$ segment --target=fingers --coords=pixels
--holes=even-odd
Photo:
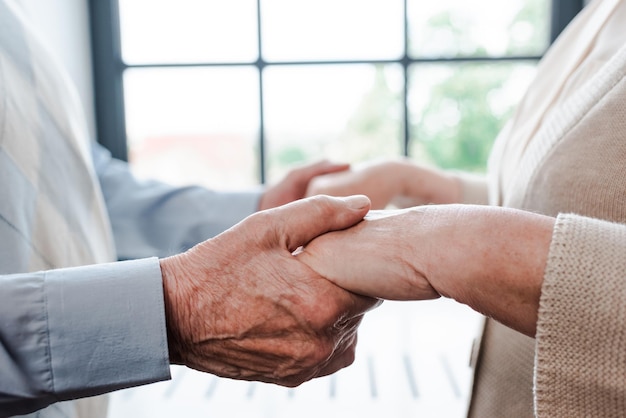
[[[357,340],[357,335],[358,328],[363,318],[363,315],[359,315],[343,323],[343,328],[338,334],[340,338],[336,341],[335,348],[332,355],[327,362],[319,370],[316,377],[320,377],[332,374],[341,369],[349,366],[353,363],[355,359]]]
[[[348,315],[344,319],[344,321],[349,319],[351,320],[379,306],[383,303],[383,300],[378,298],[360,295],[350,292],[346,293],[350,299],[349,304],[348,303],[349,308]]]
[[[342,340],[340,344],[335,351],[329,362],[320,369],[315,377],[321,377],[329,375],[349,366],[354,362],[357,342],[357,334],[355,329],[355,331]]]
[[[370,201],[366,196],[357,195],[344,198],[338,198],[326,196],[317,196],[301,200],[273,209],[267,215],[275,222],[279,223],[277,229],[278,237],[291,253],[299,247],[306,244],[316,237],[330,231],[345,229],[352,226],[361,221],[370,208]]]
[[[326,194],[336,196],[346,196],[357,193],[354,191],[357,187],[354,183],[357,175],[353,171],[345,170],[329,173],[324,175],[320,175],[314,178],[308,183],[307,194],[309,196],[320,194]]]
[[[324,161],[293,170],[277,184],[268,188],[262,195],[257,209],[264,210],[283,205],[307,196],[307,189],[311,181],[316,177],[341,171],[345,171],[349,168],[349,164],[338,164]]]
[[[304,182],[309,183],[312,178],[319,176],[348,170],[351,165],[344,163],[335,163],[328,161],[320,161],[320,162],[309,165],[293,171],[292,174],[297,176]]]

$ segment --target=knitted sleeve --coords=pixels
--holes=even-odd
[[[559,215],[555,227],[544,278],[536,337],[535,380],[535,406],[537,417],[610,416],[622,416],[626,410],[626,225],[619,224],[573,215]]]

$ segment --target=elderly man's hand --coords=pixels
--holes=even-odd
[[[291,254],[295,250],[323,233],[346,228],[358,223],[369,210],[369,201],[364,195],[343,199],[322,196],[303,200],[253,215],[222,234],[195,247],[184,254],[162,260],[170,357],[172,362],[225,377],[268,382],[293,387],[312,378],[329,374],[351,364],[354,358],[357,328],[364,312],[381,303],[375,299],[355,295],[340,288],[320,276]]]

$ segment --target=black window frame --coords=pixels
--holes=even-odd
[[[256,66],[259,77],[260,122],[258,142],[259,148],[259,183],[265,183],[266,175],[265,134],[263,100],[263,70],[269,65],[300,65],[365,64],[400,64],[404,70],[403,136],[403,155],[408,155],[411,136],[408,103],[408,80],[407,73],[412,65],[422,63],[485,62],[537,60],[542,56],[470,57],[423,58],[412,58],[409,54],[407,7],[407,0],[404,0],[404,52],[401,58],[389,60],[365,60],[286,62],[264,62],[262,51],[261,0],[257,0],[258,58],[255,62],[241,63],[197,63],[130,65],[124,64],[121,48],[121,37],[118,0],[89,0],[89,12],[91,35],[94,86],[96,131],[98,141],[111,151],[115,158],[128,161],[124,99],[123,76],[125,70],[129,68],[203,67],[226,66]],[[551,0],[550,42],[554,41],[559,34],[584,6],[584,0]]]

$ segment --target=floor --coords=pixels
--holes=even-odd
[[[441,300],[424,302],[385,302],[381,307],[367,314],[360,328],[356,359],[353,365],[331,376],[313,380],[293,389],[266,384],[223,379],[182,367],[172,366],[172,381],[130,389],[112,394],[108,418],[163,418],[167,417],[204,418],[244,417],[249,418],[363,417],[378,416],[398,418],[421,417],[464,417],[471,378],[469,363],[470,348],[481,322],[480,316],[466,307],[449,300]]]

